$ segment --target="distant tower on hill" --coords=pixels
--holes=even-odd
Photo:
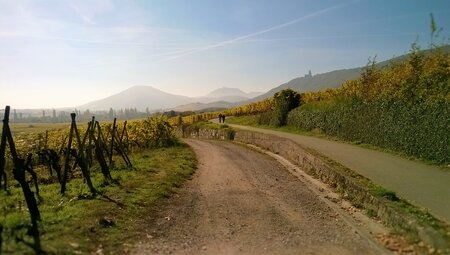
[[[308,73],[309,74],[305,74],[304,77],[307,78],[312,78],[312,73],[310,69]]]

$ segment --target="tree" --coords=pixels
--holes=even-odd
[[[277,126],[281,126],[286,125],[287,117],[288,113],[293,109],[299,106],[300,104],[300,98],[301,98],[300,94],[296,92],[291,89],[287,89],[276,93],[274,96],[274,103],[275,109],[274,114],[274,121],[273,125]]]
[[[52,122],[56,122],[57,118],[56,111],[57,110],[53,109],[52,114]]]
[[[109,110],[108,116],[111,121],[114,117],[114,111],[111,107]]]

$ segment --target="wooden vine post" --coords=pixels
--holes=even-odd
[[[120,138],[120,136],[117,129],[116,128],[116,132],[113,138],[116,142],[115,141],[116,149],[119,152],[127,166],[127,167],[131,168],[132,166],[131,160],[129,158],[125,151],[125,149],[122,142]],[[125,129],[126,125],[126,123],[124,127]]]
[[[96,193],[95,189],[90,178],[89,170],[89,166],[84,155],[83,144],[77,127],[75,117],[76,119],[76,114],[71,112],[71,119],[72,119],[70,131],[69,133],[68,144],[65,151],[64,168],[61,185],[61,193],[64,193],[66,189],[66,185],[68,177],[68,173],[70,168],[70,161],[71,157],[75,158],[77,164],[81,169],[82,173],[91,192],[92,193]],[[77,142],[78,147],[78,151],[72,148],[72,142],[73,144],[74,135]]]
[[[117,119],[115,118],[114,117],[113,124],[111,131],[111,140],[110,145],[109,162],[109,166],[112,167],[113,162],[112,157],[113,159],[114,147],[114,138],[116,131],[116,123]]]
[[[73,156],[76,156],[76,159],[77,163],[81,169],[83,175],[92,194],[97,192],[93,186],[91,179],[90,180],[89,166],[88,162],[86,160],[84,153],[83,146],[79,132],[77,128],[75,119],[76,115],[75,113],[72,113],[71,116],[75,134],[76,136],[78,147],[78,154]]]
[[[6,145],[7,140],[6,136],[6,132],[7,128],[5,124],[5,120],[7,123],[9,118],[9,113],[8,115],[8,119],[6,116],[6,111],[5,113],[5,117],[3,120],[2,134],[1,138],[0,147],[0,188],[2,184],[1,183],[3,178],[4,184],[4,189],[6,192],[7,188],[7,177],[5,169],[5,165],[6,161],[5,159]]]
[[[124,125],[120,138],[120,141],[123,145],[124,143],[124,136],[127,140],[128,143],[128,139],[127,124],[127,120],[126,122],[125,120]]]
[[[123,146],[122,140],[124,135],[127,135],[126,128],[126,121],[124,124],[124,128],[122,132],[122,134],[119,134],[116,123],[117,118],[114,118],[113,125],[111,131],[111,138],[109,152],[109,163],[110,167],[112,166],[113,162],[112,158],[114,153],[114,149],[121,155],[127,167],[131,168],[133,166],[132,165],[131,161],[127,155]]]
[[[107,158],[109,159],[110,152],[109,151],[106,140],[104,136],[100,125],[97,120],[97,126],[98,138],[96,139],[99,139],[101,143],[101,145],[103,149],[106,154]]]
[[[88,135],[88,146],[86,152],[87,150],[87,159],[90,167],[93,163],[93,153],[94,155],[93,148],[94,144],[92,144],[96,142],[94,142],[95,136],[94,138],[95,128],[95,117],[93,116],[91,121],[89,123],[88,127],[89,127],[87,131],[86,131]]]
[[[14,165],[13,172],[14,179],[18,181],[22,189],[25,199],[30,215],[32,226],[29,233],[33,236],[34,242],[34,247],[35,252],[39,254],[42,253],[39,231],[38,222],[41,218],[40,214],[34,194],[28,184],[25,174],[26,169],[29,162],[31,162],[31,158],[29,155],[29,159],[27,163],[23,159],[19,158],[17,153],[9,125],[9,121],[10,107],[6,105],[5,112],[3,123],[2,140],[0,146],[2,145],[0,153],[0,158],[3,158],[4,163],[4,155],[7,141],[9,145],[11,156],[12,156]]]
[[[95,137],[95,133],[93,132],[92,134],[95,147],[95,156],[100,165],[102,173],[105,179],[109,181],[112,180],[112,176],[111,176],[109,167],[104,156],[104,148],[107,148],[104,144],[104,140],[102,140],[101,129],[100,125],[98,121],[97,121],[91,125],[95,126],[94,127],[93,131],[97,130],[97,137]]]

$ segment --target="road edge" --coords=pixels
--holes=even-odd
[[[328,185],[358,208],[363,208],[375,215],[380,220],[395,231],[407,237],[409,243],[415,243],[422,252],[433,254],[450,254],[450,227],[445,223],[435,218],[428,213],[408,203],[385,190],[381,187],[374,184],[368,179],[311,149],[304,147],[289,139],[273,135],[250,131],[237,129],[234,140],[241,143],[254,145],[281,156],[301,168],[309,175]],[[378,191],[382,191],[382,194],[377,194]]]
[[[342,199],[341,196],[326,185],[308,174],[299,167],[290,162],[290,161],[279,155],[254,145],[237,142],[238,143],[248,147],[271,157],[284,166],[287,171],[300,180],[322,201],[329,207],[333,209],[345,223],[350,226],[353,230],[368,241],[371,246],[381,254],[391,253],[392,252],[378,242],[376,240],[374,234],[386,233],[388,231],[384,226],[365,215],[358,209],[353,206],[347,201]],[[361,221],[365,221],[365,226],[363,229]],[[359,223],[354,219],[359,218]],[[348,211],[353,211],[350,215]],[[351,215],[355,217],[356,218],[352,218]]]

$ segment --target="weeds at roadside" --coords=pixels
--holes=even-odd
[[[113,182],[105,183],[99,169],[92,168],[92,180],[98,189],[98,193],[94,196],[90,194],[88,189],[81,179],[72,179],[66,195],[60,195],[57,184],[40,185],[40,192],[43,199],[39,204],[42,216],[42,247],[49,254],[65,254],[88,253],[96,249],[101,245],[104,252],[124,253],[125,243],[133,243],[133,238],[141,232],[145,226],[141,221],[146,217],[152,217],[145,214],[162,199],[169,196],[189,178],[196,168],[195,154],[185,145],[180,145],[174,147],[140,151],[130,155],[136,167],[131,170],[119,164],[112,172]],[[30,241],[27,235],[28,223],[28,217],[19,187],[10,187],[10,195],[3,193],[0,211],[4,212],[11,211],[11,206],[15,207],[12,213],[4,214],[0,221],[4,228],[2,249],[5,254],[30,253],[31,249],[16,240]]]

